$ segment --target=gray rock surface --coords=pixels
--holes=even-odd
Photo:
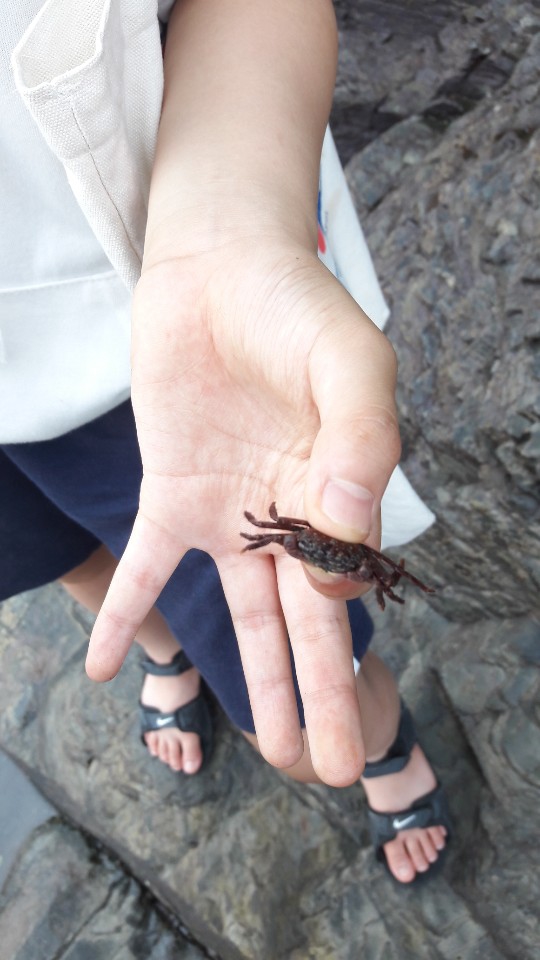
[[[372,857],[361,788],[300,787],[264,764],[218,715],[218,748],[207,770],[194,779],[177,776],[148,757],[138,738],[134,709],[141,678],[133,655],[118,678],[107,686],[90,685],[83,670],[87,631],[78,609],[54,586],[4,604],[0,626],[0,664],[6,708],[0,719],[0,743],[32,778],[49,800],[86,833],[82,839],[71,828],[51,833],[48,824],[38,832],[12,872],[0,904],[0,927],[22,929],[16,951],[5,960],[51,960],[62,953],[57,943],[83,938],[72,957],[83,958],[87,937],[97,958],[98,931],[116,930],[118,955],[124,959],[140,922],[143,946],[160,919],[148,902],[144,908],[131,876],[137,877],[192,936],[194,943],[177,940],[192,960],[188,948],[229,960],[277,960],[313,958],[405,960],[514,957],[512,944],[519,941],[522,960],[534,958],[533,926],[539,890],[533,874],[529,834],[512,821],[513,804],[519,802],[528,813],[530,784],[504,777],[505,756],[497,773],[497,754],[479,738],[463,736],[461,711],[450,705],[436,665],[443,650],[451,652],[449,678],[461,647],[456,629],[418,597],[409,596],[407,626],[400,608],[379,614],[379,649],[402,674],[402,690],[414,709],[423,741],[449,791],[456,827],[445,873],[420,891],[396,889]],[[521,723],[523,698],[519,689],[519,664],[530,657],[530,637],[523,631],[502,689],[509,691],[498,706],[510,753],[516,737],[511,718]],[[34,871],[38,890],[46,870],[56,878],[31,921],[19,902]],[[87,832],[121,860],[128,876],[115,864],[112,874],[95,869],[96,850],[88,847]],[[497,909],[499,891],[504,888],[514,909],[511,917]],[[482,697],[466,704],[474,730],[473,709],[485,713]],[[55,920],[68,888],[73,898]],[[39,866],[51,862],[56,848],[60,856],[53,869]],[[154,957],[148,945],[133,957]],[[163,943],[176,943],[170,928]],[[37,940],[44,945],[41,953],[33,953]],[[519,900],[515,898],[517,863]],[[114,926],[108,904],[118,919]]]
[[[0,890],[21,850],[35,829],[56,814],[54,808],[40,795],[31,782],[13,762],[0,750]]]
[[[513,61],[508,81],[454,121],[434,126],[420,97],[416,112],[394,125],[353,158],[348,167],[349,180],[393,314],[386,330],[396,349],[400,368],[399,406],[402,428],[405,472],[439,518],[437,524],[407,551],[412,563],[440,588],[433,604],[446,618],[464,623],[490,617],[512,617],[539,610],[540,544],[539,504],[540,356],[540,182],[538,176],[540,101],[540,18],[531,4],[485,4],[474,13],[491,38],[485,57]],[[456,23],[450,32],[453,50],[458,37],[467,40],[469,27],[459,30]]]
[[[159,915],[150,896],[105,854],[88,843],[80,832],[52,817],[31,834],[0,894],[0,960],[52,960],[60,957],[64,960],[203,960],[208,955],[186,940]]]
[[[453,781],[451,802],[457,830],[466,843],[446,874],[452,888],[470,906],[476,921],[492,934],[500,951],[509,958],[534,957],[538,947],[540,881],[536,864],[536,839],[540,823],[537,807],[540,793],[540,717],[538,710],[540,687],[540,620],[530,616],[501,620],[490,619],[457,625],[443,618],[424,598],[407,594],[406,607],[372,612],[377,626],[377,650],[401,677],[400,686],[406,701],[415,704],[415,712],[424,725],[423,741],[445,784]],[[465,950],[463,957],[476,955]]]
[[[443,133],[451,123],[471,110],[484,98],[492,102],[497,93],[508,81],[538,29],[538,10],[534,2],[449,0],[445,3],[434,3],[430,0],[417,0],[413,3],[397,3],[393,0],[335,0],[340,36],[340,57],[332,117],[332,127],[342,158],[346,161],[399,122],[413,116],[422,116],[431,127]]]
[[[540,887],[537,864],[540,752],[538,700],[540,645],[538,501],[539,175],[540,12],[533,0],[398,4],[390,0],[336,0],[342,45],[333,124],[356,203],[393,313],[388,329],[400,362],[399,401],[406,473],[437,515],[438,524],[405,551],[409,567],[438,587],[430,599],[405,589],[406,605],[374,610],[378,649],[399,676],[402,692],[414,711],[425,747],[448,790],[455,826],[444,874],[422,889],[396,889],[372,859],[362,791],[299,786],[266,767],[218,714],[218,745],[209,769],[193,780],[176,776],[148,758],[137,737],[135,710],[140,678],[134,655],[112,685],[89,685],[82,668],[88,622],[54,587],[12,600],[0,610],[1,742],[58,810],[85,833],[51,820],[28,841],[0,901],[0,930],[23,929],[9,960],[101,957],[191,958],[212,952],[223,960],[476,960],[537,960]],[[59,875],[56,887],[45,887],[43,904],[23,899],[33,869],[40,878]],[[168,928],[132,878],[136,877],[183,927]],[[69,892],[69,917],[61,919],[63,943],[50,938],[50,919]],[[56,849],[93,905],[67,886],[54,858]],[[108,953],[98,953],[100,930],[106,943],[117,937]],[[79,938],[96,929],[91,949]],[[120,859],[113,866],[96,842]]]

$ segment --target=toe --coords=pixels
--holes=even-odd
[[[393,840],[385,845],[384,850],[389,868],[397,880],[403,883],[411,882],[415,877],[417,873],[425,873],[437,859],[440,847],[436,847],[440,838],[444,847],[443,828],[431,828],[427,830],[416,830],[404,831]]]
[[[168,739],[168,764],[173,771],[177,772],[183,769],[183,759],[181,742],[177,736],[170,736]]]
[[[159,759],[164,763],[168,765],[169,763],[169,744],[168,739],[164,736],[160,736],[159,738],[158,753]]]
[[[158,738],[156,733],[150,732],[145,735],[145,742],[148,750],[150,754],[154,757],[158,757]]]
[[[203,757],[199,737],[195,734],[185,734],[182,739],[182,768],[186,774],[192,774],[197,772],[202,765]]]
[[[445,828],[440,826],[428,828],[428,834],[433,845],[437,851],[441,851],[446,846],[446,838],[447,832]]]
[[[398,837],[384,845],[384,851],[389,869],[396,879],[402,883],[407,883],[412,881],[417,873],[409,856],[402,838]]]
[[[164,730],[147,734],[145,738],[147,747],[152,756],[158,757],[160,761],[169,766],[173,771],[178,772],[182,771],[188,774],[196,773],[202,765],[203,757],[199,737],[195,734],[187,733],[181,733],[177,730]]]
[[[421,831],[419,838],[419,842],[422,848],[425,857],[429,864],[433,864],[437,860],[438,852],[432,840],[429,830],[426,829]]]
[[[413,834],[405,838],[404,842],[415,870],[415,872],[424,872],[429,869],[430,863],[424,852],[423,845],[419,836]]]

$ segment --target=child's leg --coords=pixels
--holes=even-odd
[[[70,595],[93,613],[98,613],[117,565],[116,560],[103,545],[83,563],[62,578],[60,582]],[[141,702],[147,706],[153,706],[166,713],[174,711],[195,698],[199,694],[200,679],[197,670],[193,668],[178,676],[163,676],[146,675],[141,692]],[[199,737],[193,733],[184,733],[176,729],[167,729],[146,733],[145,738],[149,751],[175,770],[182,770],[187,773],[195,773],[201,765],[202,757]],[[135,639],[149,657],[158,663],[169,663],[179,650],[179,645],[160,613],[154,607],[143,623]]]
[[[365,655],[356,681],[362,717],[367,761],[376,761],[384,756],[395,739],[399,723],[400,703],[395,680],[385,664],[370,650]],[[412,802],[432,790],[436,785],[436,778],[420,746],[416,744],[413,748],[410,761],[403,770],[393,774],[361,781],[371,807],[378,812],[392,812],[406,809]],[[424,872],[437,858],[437,852],[445,846],[445,831],[443,827],[403,830],[391,841],[385,845],[384,850],[389,868],[397,879],[403,882],[411,881],[417,872]],[[311,783],[320,782],[312,766],[307,740],[304,753],[299,763],[283,772],[300,782]],[[257,741],[253,734],[243,734],[256,749]]]

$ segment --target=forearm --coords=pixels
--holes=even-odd
[[[226,243],[236,232],[247,239],[284,233],[303,244],[314,244],[315,216],[320,153],[334,87],[337,43],[334,14],[330,0],[177,0],[169,26],[165,55],[165,91],[151,191],[144,267],[168,257],[195,253],[211,244]]]

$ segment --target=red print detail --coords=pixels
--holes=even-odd
[[[320,226],[318,228],[318,248],[320,252],[324,254],[326,251],[326,243],[324,235]]]

